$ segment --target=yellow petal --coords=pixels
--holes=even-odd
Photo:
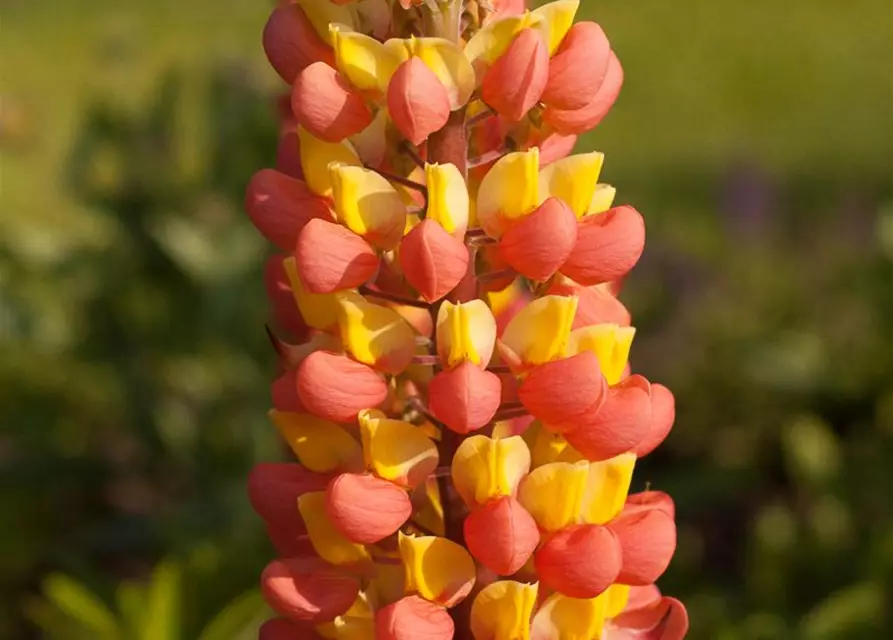
[[[518,496],[520,502],[534,518],[541,528],[552,533],[579,521],[588,483],[589,463],[584,461],[574,463],[557,462],[544,465],[531,471],[521,484]]]
[[[388,114],[386,109],[380,109],[370,124],[360,132],[350,137],[350,140],[363,163],[370,166],[381,166],[387,152],[387,140]]]
[[[591,351],[598,359],[601,371],[609,385],[617,384],[621,379],[629,358],[629,354],[636,329],[632,327],[624,327],[614,324],[598,324],[572,331],[568,343],[568,355],[575,355],[584,351]]]
[[[365,546],[349,541],[340,534],[330,521],[326,512],[326,495],[324,491],[305,493],[298,498],[298,508],[307,528],[308,534],[314,549],[320,557],[331,564],[340,565],[350,565],[365,564],[369,562],[371,558]]]
[[[621,613],[628,603],[630,592],[630,586],[626,585],[615,584],[610,587],[602,594],[607,599],[606,614],[605,618],[610,619],[615,617]]]
[[[402,238],[406,223],[407,208],[398,192],[386,179],[376,172],[362,167],[348,164],[332,163],[328,167],[336,216],[345,226],[371,243],[383,249],[393,249]]]
[[[539,175],[539,192],[541,201],[549,197],[559,198],[567,204],[578,218],[587,213],[596,191],[598,180],[604,160],[604,154],[596,152],[581,154],[576,154],[558,160],[544,167]]]
[[[282,262],[290,283],[295,301],[304,320],[312,328],[326,331],[338,323],[339,304],[336,294],[316,294],[307,292],[298,274],[295,258],[291,255]]]
[[[333,24],[330,29],[332,44],[335,52],[336,64],[339,70],[354,86],[362,91],[385,93],[391,77],[405,57],[401,59],[400,52],[387,47],[379,41],[364,34],[345,30]],[[332,3],[313,0],[316,4],[330,4]]]
[[[328,167],[329,163],[336,162],[347,165],[360,165],[361,163],[356,153],[348,142],[329,143],[318,139],[301,127],[298,127],[301,163],[306,183],[315,194],[326,197],[332,197],[332,183]]]
[[[523,436],[530,449],[531,455],[532,468],[555,462],[576,462],[584,458],[571,446],[564,437],[545,428],[540,421],[536,421],[525,430]]]
[[[361,429],[364,453],[367,465],[380,477],[405,487],[412,488],[422,483],[436,469],[439,457],[435,443],[419,428],[407,422],[387,418],[381,411],[369,410],[360,413],[358,417]]]
[[[577,11],[579,7],[579,0],[557,0],[557,1],[546,4],[532,11],[532,15],[543,18],[536,26],[548,48],[550,55],[556,51],[573,23]]]
[[[636,459],[635,453],[626,453],[604,461],[590,463],[587,488],[582,511],[582,520],[594,524],[604,524],[614,518],[622,509],[628,495]]]
[[[297,0],[307,17],[319,36],[329,44],[333,44],[329,28],[330,23],[339,23],[345,28],[350,29],[354,23],[354,19],[349,8],[344,5],[340,5],[333,2],[319,2],[319,0]]]
[[[541,364],[565,357],[568,340],[576,311],[577,300],[575,296],[561,296],[549,295],[534,300],[520,311],[509,323],[502,337],[502,343],[516,355],[520,361],[531,366]]]
[[[530,621],[537,598],[538,584],[527,584],[506,580],[492,583],[479,592],[474,601],[471,611],[471,629],[475,640],[528,640],[530,636]]]
[[[416,508],[412,519],[427,530],[437,535],[441,536],[445,535],[445,530],[443,516],[443,511],[438,483],[436,478],[431,477],[426,480],[425,485],[416,490],[423,492],[420,502],[421,506]]]
[[[477,195],[476,212],[478,222],[491,237],[500,237],[508,221],[522,217],[538,206],[541,202],[539,195],[539,149],[534,147],[526,151],[508,153],[497,161],[488,171],[481,182]]]
[[[418,57],[437,77],[445,88],[450,99],[451,109],[455,110],[467,103],[475,87],[476,82],[474,70],[460,47],[447,39],[428,37],[417,38],[413,37],[403,40],[389,40],[384,46],[393,51],[402,46],[408,56]]]
[[[558,593],[551,595],[543,604],[534,617],[531,627],[534,640],[597,640],[601,638],[606,616],[608,600],[605,592],[596,598],[586,599],[571,598]]]
[[[466,183],[461,173],[454,164],[425,164],[426,185],[428,192],[427,217],[437,221],[448,232],[455,235],[463,235],[468,225],[469,199]]]
[[[337,617],[333,621],[316,626],[316,631],[323,637],[332,640],[375,640],[374,619],[374,614],[369,597],[364,593],[360,593],[355,602],[347,612]]]
[[[587,215],[592,215],[605,212],[612,207],[616,194],[616,190],[613,186],[602,183],[597,185],[587,211]]]
[[[447,301],[443,302],[437,315],[436,335],[438,354],[447,367],[453,368],[467,359],[478,366],[486,367],[491,358],[494,347],[497,329],[495,319],[484,301],[478,299],[465,303],[453,304]]]
[[[298,458],[302,465],[314,472],[325,473],[337,470],[344,471],[354,469],[362,459],[362,450],[359,442],[340,426],[336,424],[309,414],[290,413],[271,410],[269,416],[279,432]]]
[[[482,28],[469,40],[464,49],[465,55],[482,76],[486,68],[498,59],[510,46],[518,32],[526,28],[538,25],[544,20],[544,16],[534,13],[526,12],[519,15],[512,15],[496,20],[491,21]]]
[[[487,300],[494,316],[498,316],[517,301],[523,298],[526,294],[524,287],[520,281],[516,280],[511,284],[501,291],[487,292]]]
[[[520,436],[514,436],[504,439],[496,439],[481,435],[466,438],[457,449],[452,462],[451,473],[455,489],[469,506],[483,504],[495,497],[514,494],[530,467],[530,453],[526,444]]]
[[[362,295],[352,292],[338,294],[339,310],[338,319],[341,338],[345,350],[357,360],[388,373],[396,375],[403,372],[409,364],[415,350],[415,335],[410,324],[398,313],[392,309],[368,302]]]
[[[476,568],[473,559],[465,548],[443,537],[428,536],[416,537],[399,533],[399,548],[406,570],[406,591],[417,593],[425,599],[449,607],[455,605],[467,596],[475,582]]]

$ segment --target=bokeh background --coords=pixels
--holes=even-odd
[[[271,550],[248,506],[242,482],[253,463],[283,455],[265,415],[273,359],[262,328],[267,316],[260,271],[266,249],[240,209],[243,187],[254,170],[272,164],[277,133],[273,98],[278,86],[258,44],[270,3],[256,0],[3,0],[0,36],[0,612],[0,639],[227,640],[250,639],[265,611],[253,585]],[[694,640],[873,640],[893,637],[893,186],[893,9],[888,0],[684,0],[584,0],[582,13],[604,24],[627,71],[626,87],[609,118],[579,146],[608,153],[604,177],[645,214],[650,234],[645,256],[623,293],[640,330],[633,354],[635,367],[676,391],[679,418],[666,446],[640,464],[635,483],[671,491],[678,503],[679,552],[661,586],[688,603]]]

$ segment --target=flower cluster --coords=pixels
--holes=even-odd
[[[604,33],[595,22],[573,23],[579,0],[558,0],[530,12],[518,0],[297,0],[276,7],[263,33],[270,64],[292,88],[275,169],[258,171],[247,186],[246,209],[257,230],[281,251],[268,261],[264,277],[274,313],[273,341],[281,370],[272,385],[270,419],[299,462],[258,464],[249,477],[249,496],[279,554],[260,578],[265,599],[279,617],[262,626],[261,640],[333,639],[444,640],[683,639],[689,625],[683,605],[655,588],[676,547],[675,509],[670,496],[658,491],[629,494],[635,462],[663,442],[674,422],[674,398],[668,389],[630,371],[628,360],[634,332],[618,288],[644,251],[644,221],[634,207],[614,206],[615,188],[599,182],[602,153],[571,154],[577,135],[599,124],[618,96],[624,73]]]

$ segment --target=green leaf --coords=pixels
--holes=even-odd
[[[134,582],[126,581],[120,584],[115,594],[116,603],[119,611],[123,626],[127,633],[127,637],[138,638],[145,624],[146,600],[146,588]]]
[[[252,590],[238,597],[225,606],[204,628],[199,640],[232,640],[250,628],[258,625],[260,621],[269,617],[269,611],[262,597],[258,591]]]
[[[157,566],[153,572],[147,591],[145,611],[143,617],[142,640],[179,640],[181,632],[181,616],[180,605],[182,597],[182,571],[178,565],[170,561],[164,561]]]
[[[82,626],[85,630],[97,635],[102,638],[118,639],[121,635],[119,624],[114,614],[103,601],[86,587],[68,576],[59,574],[48,577],[44,583],[44,593],[47,599],[64,613]]]

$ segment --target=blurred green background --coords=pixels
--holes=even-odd
[[[250,465],[282,455],[265,415],[273,361],[263,328],[267,315],[260,272],[266,250],[240,210],[242,190],[253,171],[274,161],[276,82],[258,43],[270,4],[264,0],[3,0],[0,39],[0,634],[5,639],[231,640],[252,637],[265,612],[253,586],[270,550],[242,487]],[[640,464],[635,483],[671,491],[679,506],[680,550],[661,587],[688,603],[694,640],[875,639],[893,637],[893,178],[893,9],[888,0],[806,0],[731,2],[724,0],[584,0],[582,13],[604,25],[626,69],[626,86],[611,116],[579,147],[607,152],[605,176],[650,224],[647,252],[623,293],[640,330],[633,354],[635,368],[676,391],[679,419],[666,446]]]

